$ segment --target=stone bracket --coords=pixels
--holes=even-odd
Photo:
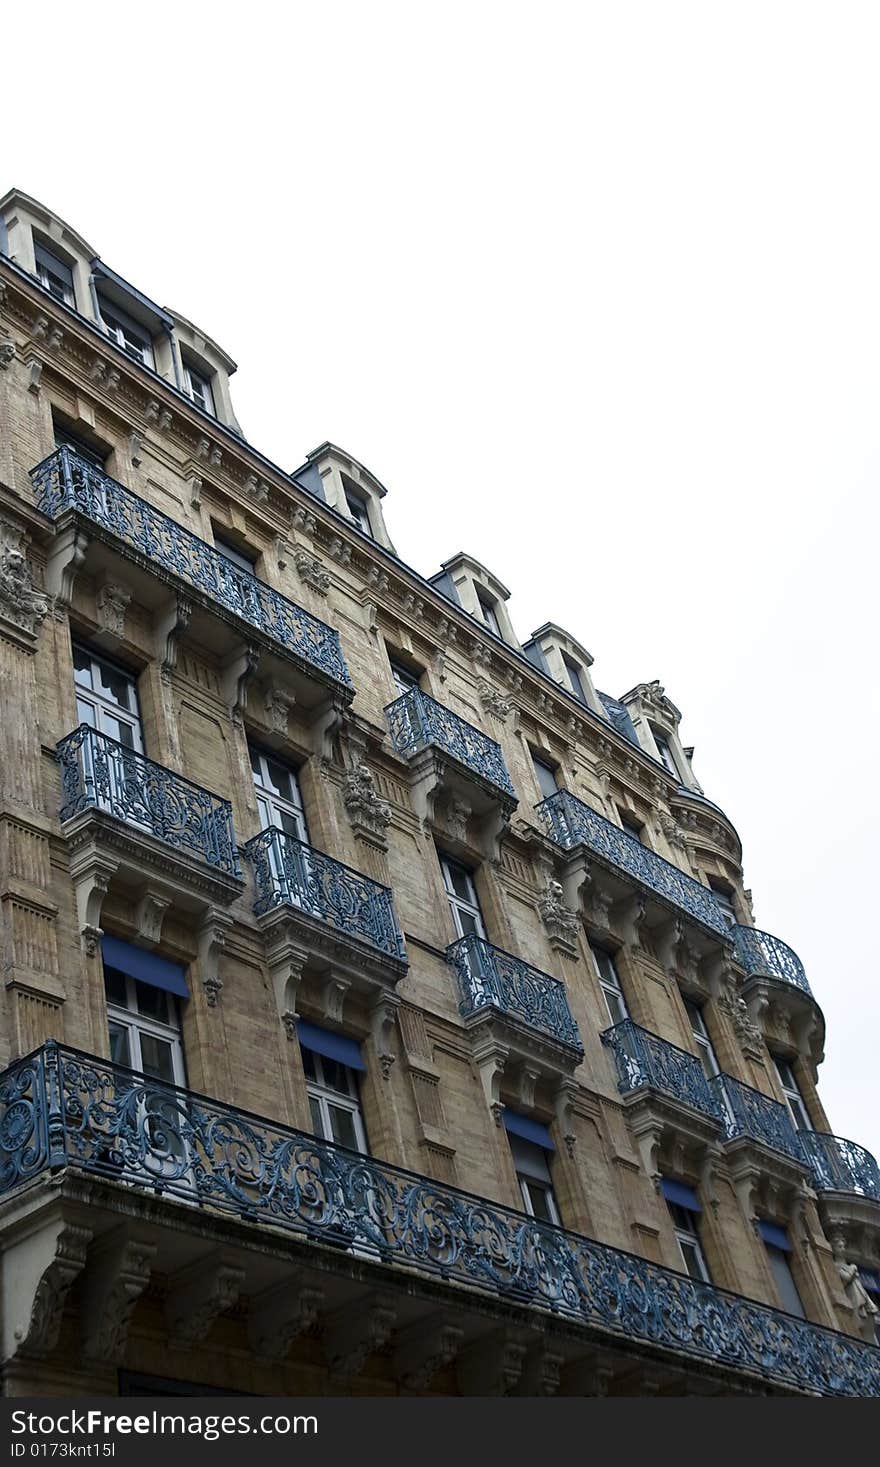
[[[123,1362],[132,1314],[138,1300],[149,1283],[152,1265],[157,1251],[156,1245],[130,1236],[127,1226],[123,1226],[101,1239],[90,1254],[85,1278],[82,1308],[84,1352],[87,1358],[117,1366]]]
[[[166,1305],[166,1316],[171,1346],[180,1349],[188,1349],[206,1338],[215,1320],[236,1305],[245,1280],[244,1269],[215,1256],[200,1262],[172,1278]]]
[[[339,1379],[351,1379],[359,1373],[369,1356],[387,1345],[396,1321],[396,1311],[389,1299],[378,1296],[371,1296],[353,1306],[348,1306],[333,1316],[328,1322],[325,1332],[326,1353],[331,1375]]]
[[[438,1315],[417,1321],[401,1334],[396,1345],[394,1360],[394,1374],[406,1389],[415,1392],[423,1391],[436,1373],[454,1360],[460,1348],[464,1335],[463,1329],[442,1315]]]
[[[89,1228],[69,1223],[63,1218],[57,1218],[35,1232],[11,1244],[2,1255],[3,1284],[2,1357],[7,1362],[19,1355],[43,1358],[57,1346],[64,1307],[69,1290],[83,1269],[92,1232]]]
[[[459,1355],[457,1366],[458,1384],[462,1394],[470,1396],[507,1396],[515,1391],[521,1379],[528,1346],[520,1336],[509,1330],[499,1330],[482,1337],[471,1344]]]
[[[250,1302],[248,1325],[250,1345],[255,1354],[263,1360],[279,1363],[285,1359],[294,1340],[314,1327],[318,1319],[324,1298],[322,1289],[304,1285],[301,1276],[282,1286],[273,1286]]]

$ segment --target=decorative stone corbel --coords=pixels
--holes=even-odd
[[[373,773],[365,763],[359,762],[348,770],[343,782],[342,794],[347,816],[357,839],[382,851],[387,851],[389,845],[384,833],[391,821],[391,812],[387,803],[376,792]]]
[[[121,583],[105,578],[99,586],[96,593],[96,606],[99,631],[97,640],[101,641],[104,646],[114,647],[124,638],[126,612],[132,597],[131,591]]]
[[[129,453],[132,465],[137,468],[141,463],[143,458],[144,441],[145,442],[143,435],[138,430],[132,430],[129,434],[128,442],[129,444]]]
[[[149,1281],[158,1245],[131,1237],[127,1225],[123,1226],[102,1237],[89,1256],[83,1291],[83,1345],[86,1358],[107,1364],[121,1365],[124,1358],[132,1314]]]
[[[257,504],[264,504],[268,497],[269,488],[268,484],[253,473],[248,473],[244,482],[244,488],[249,497]],[[212,451],[212,462],[219,462],[219,459],[214,460]]]
[[[251,1349],[258,1358],[273,1363],[280,1363],[284,1361],[294,1340],[309,1331],[316,1325],[324,1298],[323,1290],[304,1283],[302,1275],[297,1275],[283,1285],[273,1285],[250,1302],[248,1314],[248,1332]]]
[[[15,347],[13,341],[9,339],[5,339],[0,342],[0,370],[6,370],[15,357]]]
[[[464,1330],[441,1315],[418,1320],[400,1335],[396,1345],[393,1368],[395,1376],[407,1390],[414,1392],[424,1391],[438,1371],[449,1365],[456,1358],[464,1336]]]
[[[138,935],[143,944],[151,948],[157,946],[161,940],[162,926],[166,912],[172,905],[171,900],[162,892],[147,888],[142,894],[136,907],[135,920]]]
[[[655,929],[654,936],[655,951],[662,966],[669,971],[677,971],[679,964],[679,947],[685,936],[683,924],[678,917],[674,917],[660,929]]]
[[[299,986],[307,958],[307,952],[297,943],[292,923],[283,923],[272,929],[273,940],[268,953],[268,965],[275,995],[277,1010],[288,1039],[292,1040],[296,1037],[297,999]]]
[[[577,1094],[578,1087],[574,1081],[566,1077],[560,1080],[554,1098],[554,1105],[559,1131],[562,1136],[569,1158],[573,1160],[577,1140],[574,1125],[573,1104]]]
[[[69,525],[56,536],[48,553],[46,565],[46,587],[54,602],[55,615],[60,618],[66,614],[72,600],[76,576],[84,560],[90,538],[80,525]]]
[[[199,509],[201,505],[204,482],[203,478],[199,475],[193,472],[187,476],[187,483],[189,490],[189,498],[190,506],[195,509]]]
[[[290,511],[290,523],[293,528],[304,531],[309,536],[314,537],[317,532],[317,521],[315,515],[301,506],[293,506]]]
[[[256,644],[244,643],[228,659],[221,673],[221,687],[223,699],[229,709],[233,722],[241,724],[247,703],[248,690],[258,670],[260,658],[260,649]]]
[[[523,1062],[519,1067],[517,1073],[517,1093],[518,1103],[525,1112],[534,1109],[536,1087],[541,1074],[540,1070],[527,1062]]]
[[[351,980],[328,971],[323,977],[320,983],[321,993],[321,1009],[323,1019],[329,1023],[342,1025],[345,999],[351,987]]]
[[[165,683],[170,681],[177,664],[180,642],[184,635],[191,619],[193,607],[191,602],[179,594],[175,594],[156,615],[154,627],[154,641],[156,656],[160,666],[160,676]]]
[[[313,750],[318,757],[332,763],[335,752],[335,740],[341,726],[345,709],[343,703],[338,699],[331,697],[318,709],[312,720],[311,731]]]
[[[245,1280],[245,1273],[243,1269],[217,1256],[210,1256],[171,1278],[166,1304],[166,1315],[170,1344],[176,1349],[188,1349],[206,1338],[215,1320],[222,1314],[235,1307]]]
[[[640,893],[636,893],[616,905],[615,918],[626,944],[637,949],[642,949],[644,945],[642,936],[647,907],[646,898]]]
[[[301,547],[296,547],[294,551],[294,563],[300,579],[314,590],[321,596],[326,596],[330,583],[330,576],[318,558],[312,555]]]
[[[564,1362],[564,1355],[546,1343],[541,1343],[528,1353],[516,1391],[518,1395],[538,1397],[551,1397],[557,1395],[560,1387],[561,1373]]]
[[[396,1311],[390,1299],[379,1297],[359,1301],[356,1307],[347,1306],[337,1312],[328,1322],[325,1331],[325,1346],[331,1377],[348,1380],[359,1374],[369,1356],[386,1346],[389,1340],[396,1321]]]
[[[481,1032],[481,1036],[474,1050],[474,1058],[486,1100],[487,1106],[496,1124],[500,1127],[504,1108],[501,1098],[501,1084],[509,1054],[509,1047],[500,1042],[488,1027]]]
[[[112,877],[118,868],[118,860],[87,846],[82,857],[75,853],[71,862],[71,877],[73,881],[77,906],[78,924],[84,952],[89,957],[95,957],[103,932],[101,926],[101,911]]]
[[[563,888],[560,882],[550,875],[543,890],[539,895],[536,903],[538,911],[552,946],[563,953],[573,956],[577,953],[580,922],[576,913],[565,904]]]
[[[7,1362],[20,1355],[41,1358],[51,1352],[58,1344],[64,1307],[69,1290],[85,1265],[87,1247],[93,1235],[90,1229],[59,1218],[35,1232],[8,1244],[2,1255],[4,1309],[2,1321],[2,1358]]]
[[[264,684],[263,699],[267,721],[272,732],[283,737],[287,737],[289,716],[296,703],[295,693],[276,681]]]
[[[346,566],[350,565],[352,554],[351,547],[346,544],[340,536],[334,536],[330,543],[329,552],[332,558],[342,565]]]
[[[396,1058],[392,1038],[395,1032],[397,1023],[397,1012],[400,1006],[401,1000],[397,994],[380,994],[373,1003],[371,1010],[371,1025],[374,1048],[380,1067],[383,1080],[389,1081],[391,1068]]]
[[[367,584],[374,588],[381,593],[388,593],[390,584],[388,573],[376,566],[372,566],[368,573],[367,580]]]
[[[198,951],[202,985],[205,992],[207,1005],[212,1008],[217,1006],[223,984],[218,972],[220,955],[225,946],[227,934],[233,925],[233,919],[230,913],[217,907],[211,907],[203,919],[198,936]]]
[[[513,1393],[521,1378],[527,1349],[527,1345],[521,1337],[510,1330],[502,1329],[481,1337],[468,1346],[459,1356],[456,1373],[461,1394],[472,1396],[505,1396]]]
[[[481,704],[484,710],[490,713],[500,721],[504,722],[511,710],[512,705],[510,701],[502,696],[487,680],[481,679],[478,684],[478,692]]]

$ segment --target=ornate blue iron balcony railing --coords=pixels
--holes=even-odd
[[[253,867],[257,892],[254,910],[257,916],[286,903],[335,928],[349,937],[368,943],[394,958],[406,962],[404,942],[397,920],[390,889],[276,827],[270,827],[246,843],[242,850]]]
[[[806,1167],[805,1155],[799,1138],[801,1134],[795,1128],[786,1106],[726,1074],[722,1074],[714,1079],[711,1083],[723,1108],[725,1123],[725,1139],[732,1140],[741,1137],[748,1137],[788,1156]]]
[[[718,1102],[698,1058],[626,1019],[601,1034],[602,1043],[613,1052],[619,1079],[618,1088],[623,1095],[645,1087],[651,1088],[697,1111],[720,1125],[724,1119]]]
[[[83,723],[56,745],[56,758],[60,766],[63,796],[59,817],[63,822],[90,808],[101,810],[140,830],[146,831],[174,849],[185,851],[232,876],[241,878],[230,803]]]
[[[498,743],[478,729],[419,689],[413,688],[384,709],[396,752],[408,758],[428,746],[436,745],[483,780],[500,790],[516,805],[515,792]]]
[[[465,1018],[491,1007],[550,1038],[582,1056],[583,1048],[578,1028],[570,1009],[564,982],[533,967],[521,959],[494,946],[474,934],[469,934],[447,947],[447,959],[456,969],[461,996],[459,1011]]]
[[[338,632],[242,569],[217,550],[64,445],[31,471],[39,509],[54,519],[67,509],[77,511],[140,553],[148,561],[185,582],[281,646],[327,679],[350,690],[352,683],[342,654]]]
[[[833,1396],[880,1396],[880,1349],[482,1199],[199,1095],[50,1042],[0,1075],[0,1194],[64,1167],[141,1189],[155,1202],[157,1192],[323,1242],[346,1246],[413,1274],[432,1275],[511,1302],[547,1311],[615,1338],[671,1351],[688,1360],[712,1362],[784,1388]]]
[[[703,925],[722,935],[727,933],[728,927],[711,890],[644,846],[639,840],[608,820],[569,792],[561,790],[535,807],[554,840],[566,849],[582,846],[638,882],[665,902],[683,911]]]
[[[731,928],[737,960],[749,976],[767,976],[795,987],[812,998],[812,993],[801,961],[792,949],[775,936],[757,929],[741,925],[736,925]]]
[[[856,1194],[880,1203],[880,1167],[871,1153],[855,1143],[826,1133],[802,1131],[797,1134],[813,1172],[813,1183],[816,1190]]]

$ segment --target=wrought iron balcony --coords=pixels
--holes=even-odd
[[[566,849],[582,846],[617,870],[634,879],[665,903],[672,905],[720,935],[727,934],[728,926],[710,889],[643,845],[639,840],[608,820],[568,791],[561,790],[536,806],[552,838]]]
[[[624,1020],[601,1034],[602,1043],[613,1052],[618,1075],[618,1090],[625,1095],[643,1088],[650,1088],[720,1124],[723,1120],[718,1098],[714,1092],[697,1057],[635,1024],[630,1020]]]
[[[116,537],[162,571],[170,573],[276,643],[328,680],[350,691],[352,684],[341,650],[338,632],[242,569],[217,550],[64,445],[31,471],[39,509],[54,520],[66,510],[75,510]]]
[[[855,1194],[880,1203],[880,1167],[871,1153],[855,1143],[826,1133],[800,1131],[799,1137],[802,1147],[813,1172],[813,1183],[817,1192],[835,1192]]]
[[[241,878],[230,803],[83,723],[58,743],[55,754],[61,770],[63,801],[59,814],[62,823],[90,808],[102,811],[141,831],[145,831],[174,849],[190,853],[230,876]]]
[[[409,758],[433,744],[481,779],[502,792],[515,805],[516,799],[512,783],[504,762],[500,745],[494,740],[418,688],[413,688],[384,709],[397,753]]]
[[[832,1396],[880,1396],[880,1350],[851,1337],[818,1326],[512,1210],[224,1104],[50,1042],[0,1075],[0,1194],[64,1167],[99,1179],[124,1181],[130,1206],[139,1189],[149,1199],[154,1222],[159,1196],[184,1198],[210,1211],[229,1214],[256,1228],[262,1223],[317,1242],[332,1242],[404,1269],[408,1289],[419,1275],[463,1284],[483,1295],[554,1314],[614,1342],[629,1341],[669,1350],[692,1362],[714,1362],[786,1389]]]
[[[794,951],[778,938],[757,929],[741,925],[736,925],[731,928],[737,960],[750,977],[764,976],[781,981],[798,989],[808,996],[813,997],[802,963]]]
[[[290,905],[335,928],[348,937],[366,942],[393,958],[406,962],[406,952],[396,916],[390,889],[276,827],[265,829],[242,848],[254,870],[257,893],[254,909],[256,915],[261,915],[281,905]]]
[[[447,947],[447,959],[456,969],[461,995],[459,1010],[463,1017],[475,1015],[486,1009],[494,1009],[582,1055],[583,1047],[577,1026],[570,1009],[564,983],[471,933]]]
[[[806,1167],[807,1163],[800,1138],[801,1134],[796,1130],[786,1106],[724,1073],[710,1082],[717,1095],[725,1118],[725,1138],[729,1141],[743,1137],[759,1142],[787,1156]]]

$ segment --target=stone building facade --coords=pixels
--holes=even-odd
[[[519,644],[498,577],[463,553],[426,580],[398,559],[385,526],[383,484],[346,452],[325,442],[288,474],[247,444],[232,411],[230,359],[206,334],[108,269],[79,233],[16,190],[0,201],[0,822],[0,1318],[7,1395],[243,1392],[254,1394],[880,1394],[880,1172],[869,1153],[832,1135],[815,1086],[825,1024],[799,959],[782,940],[755,929],[735,825],[701,790],[680,737],[680,713],[657,681],[612,698],[596,688],[589,652],[552,622]]]

